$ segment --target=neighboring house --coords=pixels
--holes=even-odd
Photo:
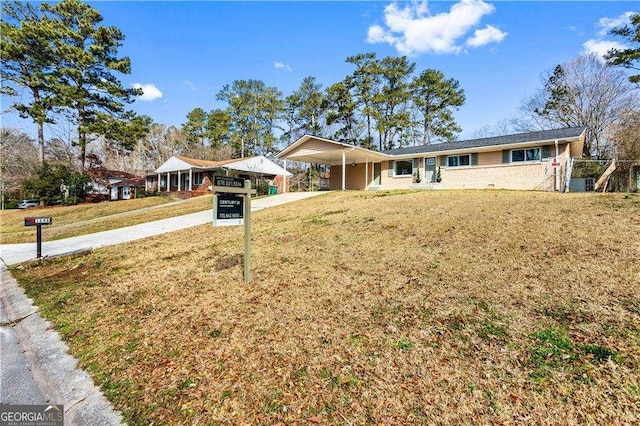
[[[138,191],[144,191],[145,187],[145,178],[130,173],[100,168],[91,168],[86,172],[92,179],[92,189],[88,194],[87,198],[93,201],[101,201],[108,200],[112,201],[119,200],[135,199]]]
[[[146,177],[146,187],[148,191],[176,192],[185,197],[202,194],[211,190],[214,175],[232,175],[249,179],[267,180],[271,186],[277,187],[277,193],[286,192],[286,181],[292,174],[264,156],[259,156],[218,161],[201,160],[180,156],[173,156],[160,166],[155,173]]]
[[[343,190],[423,188],[428,189],[495,188],[508,189],[555,191],[567,191],[570,179],[573,159],[582,155],[585,133],[585,129],[581,127],[541,131],[511,135],[403,148],[379,152],[309,135],[305,135],[279,153],[276,157],[283,159],[285,169],[288,160],[330,165],[330,188]]]

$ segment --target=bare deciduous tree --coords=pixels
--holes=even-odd
[[[487,138],[489,137],[502,136],[518,132],[519,130],[517,124],[513,119],[504,118],[494,123],[485,125],[471,133],[471,139]]]
[[[0,131],[0,186],[3,206],[5,194],[16,191],[19,189],[23,181],[30,176],[39,164],[37,152],[39,152],[34,139],[18,130],[10,128],[2,128]]]
[[[623,71],[608,66],[595,54],[578,57],[545,73],[541,77],[543,86],[530,98],[524,101],[521,107],[524,116],[519,122],[519,127],[523,130],[537,130],[562,127],[571,127],[586,126],[587,132],[584,149],[584,157],[608,158],[615,154],[611,138],[612,126],[618,122],[623,115],[638,109],[639,103],[638,94]]]

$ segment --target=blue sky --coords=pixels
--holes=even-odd
[[[417,64],[416,72],[429,68],[439,69],[448,77],[458,79],[468,99],[455,116],[462,129],[461,140],[483,127],[517,114],[520,103],[541,87],[540,74],[587,51],[601,52],[624,40],[605,35],[607,29],[624,21],[626,12],[640,11],[640,1],[558,1],[540,2],[461,0],[457,2],[326,1],[322,2],[263,1],[259,2],[108,1],[88,2],[102,13],[105,25],[117,26],[127,36],[119,53],[131,57],[132,74],[119,76],[125,86],[142,86],[146,94],[131,105],[134,110],[164,124],[181,126],[189,111],[199,106],[207,111],[225,106],[214,99],[224,85],[243,79],[258,79],[288,95],[298,88],[304,76],[313,76],[325,88],[353,72],[353,66],[345,62],[347,56],[374,51],[378,57],[406,55]],[[3,112],[2,124],[35,134],[35,125]],[[9,100],[2,98],[3,111]]]

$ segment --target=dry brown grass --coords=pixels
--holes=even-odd
[[[201,227],[99,251],[83,257],[49,260],[13,271],[69,343],[71,350],[131,424],[489,424],[631,424],[640,419],[640,197],[627,195],[561,194],[518,192],[453,191],[449,192],[336,193],[255,213],[252,237],[254,284],[242,282],[242,228]]]
[[[27,210],[8,210],[0,211],[0,221],[1,225],[0,240],[2,244],[9,244],[31,242],[35,242],[35,232],[33,227],[24,227],[24,217],[35,216],[52,216],[52,226],[42,226],[43,241],[48,241],[109,230],[200,211],[211,208],[212,198],[211,194],[186,200],[178,200],[167,197],[150,197],[112,202],[88,203],[72,206],[61,206],[37,208],[31,208]]]

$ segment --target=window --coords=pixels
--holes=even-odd
[[[468,166],[470,165],[470,155],[465,155],[448,156],[447,166],[449,167]]]
[[[193,178],[193,185],[200,185],[203,183],[204,177],[204,173],[202,172],[196,172],[192,174]]]
[[[410,161],[402,160],[397,160],[399,161],[395,161],[395,175],[398,176],[412,175],[413,171],[413,162],[409,160]]]
[[[539,147],[535,148],[521,149],[511,151],[511,162],[521,162],[540,161],[541,156]]]

